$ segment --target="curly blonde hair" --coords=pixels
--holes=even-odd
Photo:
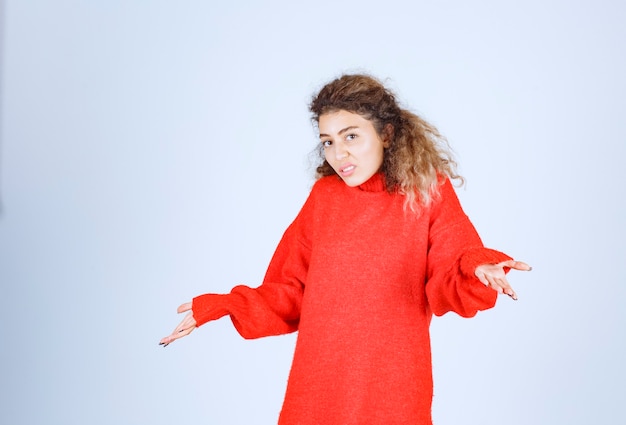
[[[357,74],[342,76],[325,85],[313,98],[309,106],[313,121],[318,125],[320,116],[342,110],[358,114],[370,121],[381,138],[384,136],[383,132],[390,133],[390,145],[385,150],[381,171],[384,173],[387,192],[399,192],[406,196],[406,206],[415,211],[421,206],[427,206],[439,193],[439,186],[446,177],[464,182],[463,178],[456,171],[457,167],[446,139],[442,136],[436,128],[415,114],[399,106],[394,94],[375,78],[368,75]],[[316,177],[335,175],[335,171],[325,159],[321,145],[318,152],[321,161],[316,169]]]

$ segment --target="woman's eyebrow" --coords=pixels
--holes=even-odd
[[[339,131],[338,134],[341,135],[346,132],[354,129],[358,129],[360,127],[356,126],[349,126]],[[326,137],[330,137],[329,135],[324,133],[320,133],[319,137],[321,138]]]

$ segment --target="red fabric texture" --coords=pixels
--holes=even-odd
[[[299,214],[283,235],[271,261],[262,285],[257,288],[239,285],[228,294],[208,294],[193,298],[193,313],[198,326],[229,314],[238,332],[246,339],[299,331],[279,425],[415,424],[430,425],[433,388],[429,326],[432,314],[441,315],[452,311],[466,318],[495,305],[497,293],[480,282],[474,275],[475,266],[511,259],[506,254],[484,247],[475,229],[463,211],[451,184],[447,179],[440,188],[440,196],[417,214],[405,209],[403,195],[385,192],[383,176],[376,175],[362,186],[351,188],[334,176],[318,179]]]

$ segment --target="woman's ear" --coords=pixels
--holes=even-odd
[[[382,135],[383,143],[384,148],[388,148],[391,144],[393,140],[394,134],[394,128],[392,124],[388,123],[383,127]]]

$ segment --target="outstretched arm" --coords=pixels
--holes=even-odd
[[[174,341],[191,333],[195,328],[224,316],[229,315],[237,331],[245,338],[256,338],[293,332],[298,329],[301,303],[308,266],[310,251],[310,245],[308,237],[308,228],[312,206],[312,195],[307,201],[294,221],[285,232],[273,256],[261,286],[254,288],[243,285],[236,286],[227,294],[206,294],[195,297],[192,301],[181,305],[178,309],[178,313],[187,313],[181,322],[169,336],[163,338],[159,343],[165,346]]]
[[[481,310],[485,310],[494,306],[498,293],[505,293],[512,297],[517,297],[506,279],[506,274],[510,268],[524,270],[530,269],[525,263],[515,261],[509,256],[501,252],[485,247],[471,222],[462,209],[451,183],[448,179],[440,187],[440,199],[432,206],[429,233],[429,246],[426,291],[429,304],[433,313],[438,316],[452,311],[464,317],[471,317]]]
[[[161,340],[160,344],[165,346],[177,339],[190,334],[195,328],[224,316],[229,315],[237,331],[246,339],[294,332],[298,328],[301,300],[304,288],[303,284],[308,266],[308,249],[297,238],[293,224],[284,234],[271,262],[262,285],[257,288],[253,288],[243,285],[237,285],[229,294],[206,294],[195,297],[192,301],[181,305],[178,309],[178,313],[188,312],[181,322],[170,335]]]
[[[165,346],[177,339],[190,334],[195,328],[224,316],[229,315],[237,331],[245,338],[256,338],[293,332],[298,328],[301,300],[304,288],[303,284],[308,264],[306,247],[294,239],[293,227],[290,227],[279,244],[262,285],[257,288],[253,288],[243,285],[238,285],[227,294],[206,294],[195,297],[192,301],[179,306],[178,313],[188,313],[169,336],[163,338],[159,343]]]

